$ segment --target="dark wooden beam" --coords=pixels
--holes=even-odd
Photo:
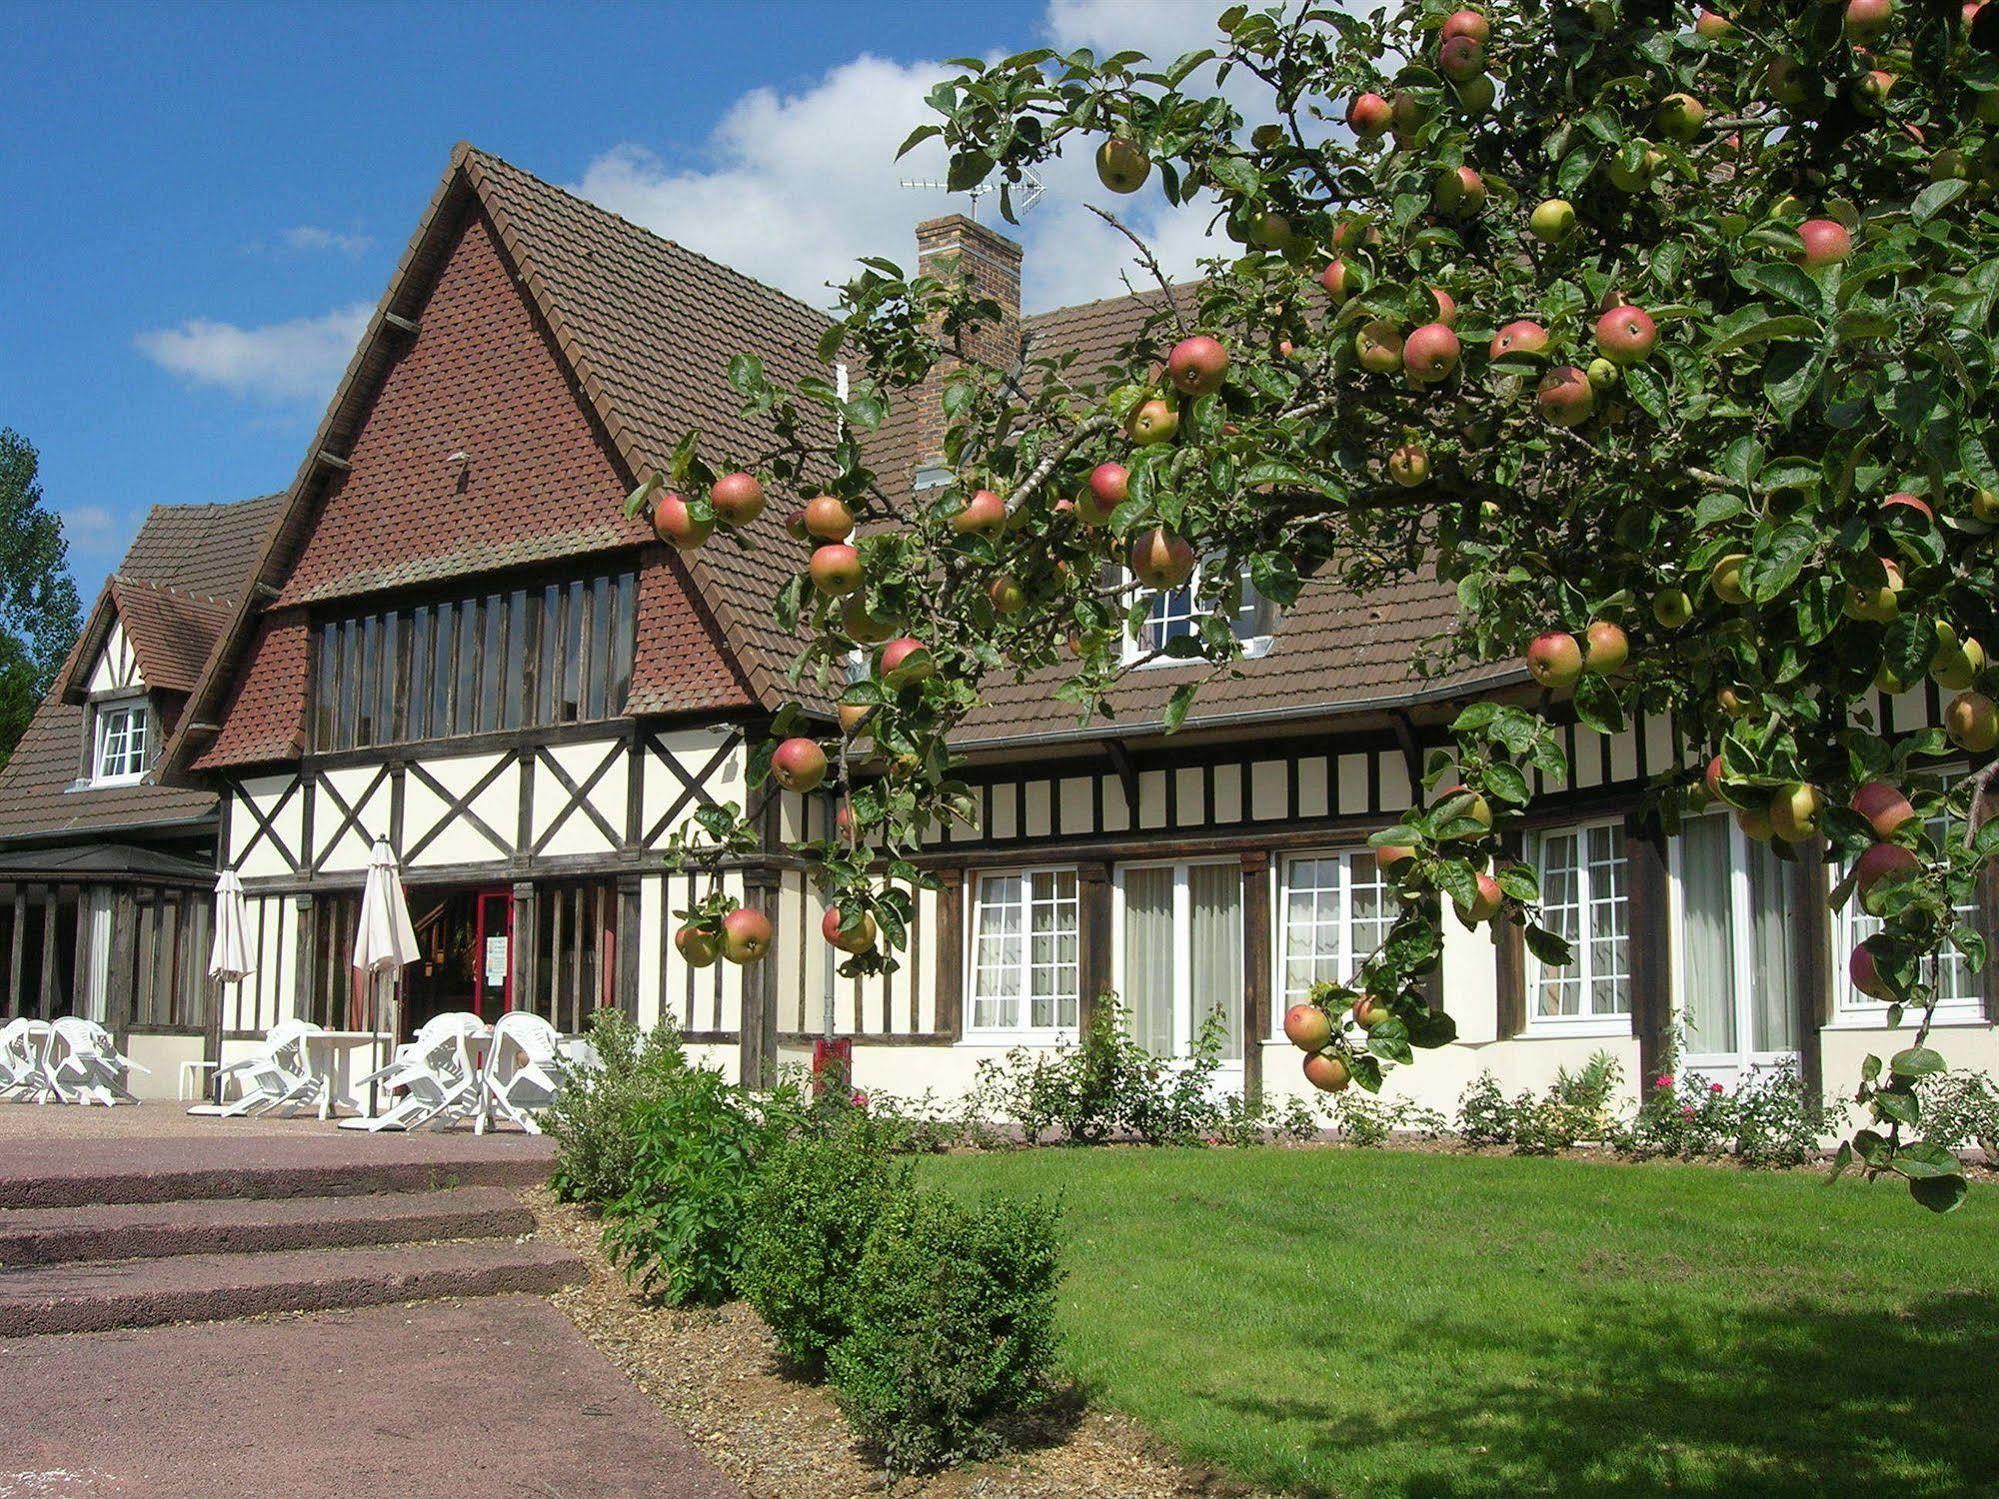
[[[408,334],[416,334],[419,330],[419,323],[415,320],[393,312],[383,312],[383,323],[389,327]]]
[[[1111,865],[1102,861],[1079,866],[1079,922],[1080,964],[1079,1025],[1086,1032],[1095,1019],[1100,996],[1110,989],[1113,970],[1113,932],[1111,890]]]
[[[936,901],[936,1029],[954,1041],[963,1035],[965,874],[960,869],[942,871]]]
[[[1124,740],[1113,738],[1106,741],[1107,754],[1124,790],[1128,808],[1130,826],[1137,827],[1139,818],[1139,781],[1136,765]]]
[[[1264,852],[1248,852],[1240,858],[1243,887],[1244,964],[1242,1053],[1245,1101],[1253,1108],[1261,1102],[1263,1093],[1263,1042],[1272,1030],[1270,859]]]
[[[1673,1028],[1672,1010],[1673,966],[1670,938],[1670,880],[1664,836],[1655,823],[1639,824],[1635,817],[1627,820],[1625,831],[1629,876],[1627,897],[1633,1029],[1639,1044],[1639,1064],[1642,1078],[1657,1076],[1671,1051]]]
[[[1831,912],[1826,896],[1824,875],[1826,844],[1821,838],[1798,849],[1799,859],[1786,880],[1797,960],[1798,1010],[1796,1017],[1800,1081],[1809,1100],[1824,1098],[1823,1028],[1832,1021],[1834,1000]]]

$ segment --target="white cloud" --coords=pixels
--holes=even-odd
[[[1216,42],[1216,18],[1227,6],[1227,0],[1051,0],[1042,26],[1051,44],[1065,51],[1087,46],[1101,55],[1127,50],[1140,50],[1162,63]]]
[[[326,398],[348,363],[373,310],[369,303],[354,303],[320,315],[251,327],[203,318],[188,319],[177,327],[144,331],[133,340],[139,351],[158,365],[192,383],[216,386],[236,396],[270,404],[310,403]]]
[[[129,527],[125,517],[106,506],[85,504],[65,509],[59,513],[65,539],[72,549],[83,552],[96,553],[125,540]]]
[[[343,233],[312,225],[299,225],[287,229],[279,236],[284,248],[301,252],[335,252],[351,256],[361,255],[374,246],[374,239],[368,235]]]

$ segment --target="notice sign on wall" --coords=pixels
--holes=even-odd
[[[486,938],[484,967],[486,986],[491,987],[504,987],[508,977],[509,959],[509,939],[503,935]]]

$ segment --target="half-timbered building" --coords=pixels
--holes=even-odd
[[[1392,904],[1364,840],[1417,798],[1426,759],[1466,701],[1528,690],[1511,666],[1418,672],[1456,603],[1450,587],[1425,579],[1363,599],[1318,580],[1290,608],[1245,605],[1241,673],[1205,686],[1184,729],[1164,733],[1166,700],[1194,667],[1167,661],[1130,671],[1107,718],[1082,726],[1045,677],[998,684],[962,737],[979,824],[938,832],[921,857],[935,874],[898,972],[866,981],[838,977],[807,872],[786,845],[827,827],[827,801],[746,787],[747,752],[786,698],[792,653],[768,608],[795,555],[773,513],[750,530],[754,548],[668,552],[619,503],[690,425],[723,448],[754,443],[723,372],[732,353],[753,349],[782,378],[813,372],[825,315],[473,149],[459,147],[287,492],[214,511],[255,542],[196,576],[153,568],[150,536],[183,512],[155,514],[0,788],[0,951],[13,1007],[94,1006],[130,1035],[162,1024],[194,1051],[221,1055],[290,1014],[356,1033],[366,1006],[346,963],[370,844],[386,836],[401,861],[424,956],[407,974],[403,1025],[441,1008],[531,1008],[573,1031],[600,1005],[679,1024],[693,1051],[758,1084],[823,1034],[852,1039],[859,1085],[904,1094],[961,1092],[982,1059],[1071,1037],[1111,995],[1151,1049],[1184,1055],[1210,1013],[1224,1018],[1228,1081],[1251,1093],[1303,1090],[1277,1019],[1315,980],[1344,976],[1386,928]],[[1824,900],[1823,870],[1783,862],[1716,816],[1667,847],[1632,819],[1642,785],[1688,754],[1672,723],[1654,718],[1611,738],[1573,733],[1567,782],[1542,786],[1518,852],[1538,869],[1550,920],[1577,939],[1573,964],[1544,971],[1510,934],[1452,928],[1434,998],[1455,1018],[1459,1042],[1395,1075],[1392,1087],[1445,1107],[1482,1068],[1518,1090],[1608,1050],[1632,1087],[1671,1050],[1722,1081],[1788,1057],[1814,1082],[1842,1083],[1883,1039],[1884,1008],[1851,991],[1833,957],[1858,935]],[[695,884],[664,866],[663,845],[704,804],[752,807],[766,846],[724,870],[727,887],[773,913],[779,939],[764,964],[690,969],[669,939]],[[1018,245],[955,215],[918,228],[924,267],[973,277],[1007,309],[991,349],[1106,359],[1144,324],[1142,297],[1023,316]],[[207,917],[184,897],[232,868],[247,887],[256,972],[211,994],[157,976],[110,1002],[91,997],[100,907],[111,954],[186,950]],[[1999,1064],[1991,980],[1947,967],[1937,1044],[1958,1066]],[[917,488],[935,466],[942,414],[917,409],[877,436],[876,470]],[[126,897],[79,865],[113,828],[126,860],[157,865]],[[1191,627],[1192,594],[1156,599],[1143,648]],[[136,760],[116,706],[141,689],[152,705]],[[1935,720],[1933,692],[1880,704],[1896,725]]]

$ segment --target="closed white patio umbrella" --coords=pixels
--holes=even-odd
[[[382,1066],[383,1020],[375,978],[389,974],[399,999],[401,969],[418,958],[419,951],[397,863],[386,838],[377,838],[371,853],[357,925],[352,967],[370,978],[370,1026],[374,1036],[375,1068]],[[370,1113],[374,1113],[374,1098],[370,1098]]]
[[[243,886],[235,871],[226,869],[220,873],[215,888],[214,926],[208,976],[220,984],[239,982],[254,971],[247,934],[247,916]],[[216,1067],[220,1066],[221,1045],[220,1038],[223,1026],[222,1001],[218,986],[214,1001],[215,1010],[212,1035],[213,1055]],[[214,1102],[220,1103],[221,1079],[217,1074]]]

